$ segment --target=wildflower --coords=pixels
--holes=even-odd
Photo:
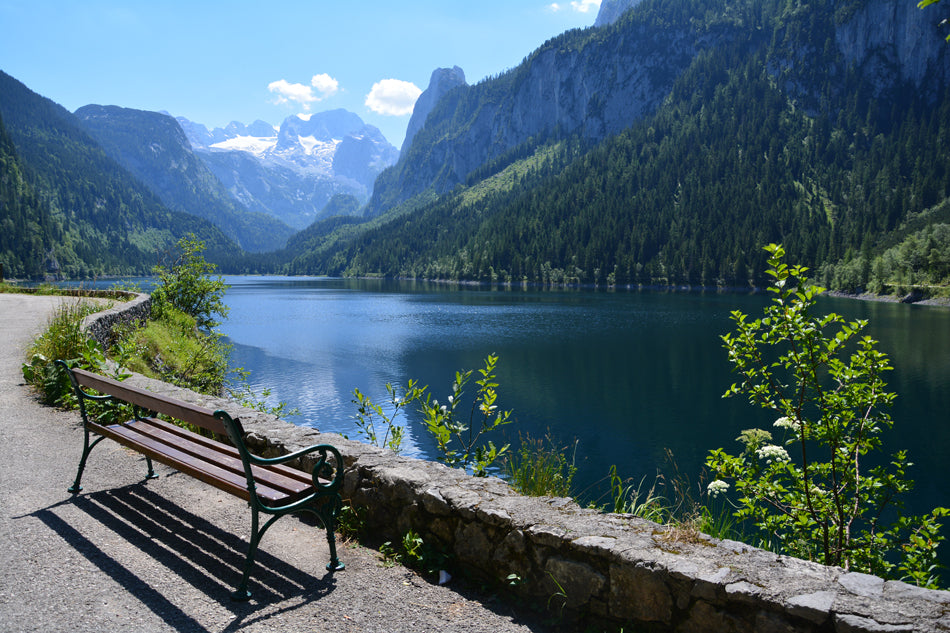
[[[782,428],[793,431],[797,429],[797,423],[794,419],[787,417],[781,417],[774,422],[773,426],[778,428]]]
[[[790,458],[786,450],[782,447],[770,444],[762,447],[757,450],[756,453],[759,459],[764,459],[768,465],[774,462],[788,462]]]
[[[726,492],[730,486],[727,482],[718,479],[709,483],[707,487],[707,492],[712,498],[718,497],[718,495]]]

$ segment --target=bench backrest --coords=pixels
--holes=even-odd
[[[154,412],[164,414],[176,419],[198,426],[214,433],[227,436],[228,432],[223,422],[214,416],[213,411],[199,405],[181,401],[152,392],[97,374],[80,369],[71,369],[70,371],[77,384],[86,389],[93,389],[100,393]]]

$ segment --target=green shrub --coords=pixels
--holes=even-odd
[[[54,311],[50,318],[46,329],[27,348],[27,362],[23,364],[21,370],[25,381],[35,389],[45,404],[71,406],[72,398],[72,389],[67,376],[53,361],[62,360],[72,367],[78,367],[101,372],[105,365],[105,355],[100,345],[86,335],[82,327],[85,317],[100,310],[95,304],[84,301],[64,301]]]
[[[172,262],[167,265],[158,265],[152,270],[160,279],[152,294],[153,310],[158,318],[163,317],[166,309],[170,307],[193,317],[198,327],[203,330],[212,330],[220,324],[219,318],[227,317],[228,309],[223,300],[227,286],[221,277],[212,277],[217,267],[206,261],[201,254],[205,249],[205,244],[191,235],[180,239],[176,245],[177,251]]]
[[[409,380],[402,396],[398,395],[397,389],[387,382],[386,389],[389,397],[391,413],[387,413],[380,405],[375,403],[358,389],[354,389],[354,398],[352,402],[357,405],[356,421],[359,435],[363,435],[370,444],[383,448],[387,448],[398,454],[401,449],[402,440],[404,436],[404,427],[399,425],[395,422],[401,410],[421,398],[427,387],[418,388],[418,381]]]
[[[735,518],[752,525],[764,544],[794,556],[881,576],[902,578],[924,586],[935,586],[936,547],[943,538],[939,533],[939,518],[949,513],[944,507],[922,516],[903,516],[900,497],[914,486],[905,473],[910,464],[904,451],[893,453],[887,465],[869,467],[869,454],[882,450],[881,432],[894,424],[885,410],[895,398],[882,377],[892,367],[873,339],[860,336],[866,321],[847,323],[838,314],[812,315],[812,308],[823,289],[807,283],[805,267],[784,265],[782,246],[768,246],[772,300],[761,319],[751,320],[738,310],[731,314],[737,330],[722,337],[730,361],[741,379],[727,390],[726,396],[745,395],[750,403],[773,412],[773,429],[784,440],[774,444],[771,431],[749,428],[738,437],[743,451],[735,456],[720,448],[711,452],[706,464],[717,478],[707,486],[711,497],[722,496],[734,485]]]
[[[573,478],[576,473],[575,459],[577,442],[572,446],[558,446],[549,435],[542,439],[534,439],[528,435],[521,437],[520,449],[509,453],[505,462],[505,470],[508,482],[515,491],[527,496],[551,496],[564,497],[572,495]]]
[[[228,356],[230,347],[217,332],[204,332],[199,330],[195,318],[167,304],[158,318],[150,321],[143,327],[127,332],[120,346],[129,346],[136,351],[126,359],[129,370],[199,392],[220,395],[224,388],[228,374]]]
[[[485,360],[485,367],[479,370],[480,378],[474,382],[477,389],[467,414],[463,402],[465,389],[474,373],[470,370],[456,372],[451,394],[447,398],[448,404],[439,404],[438,400],[427,398],[422,407],[427,429],[436,440],[440,461],[454,468],[471,469],[474,476],[488,476],[488,470],[494,462],[505,454],[510,445],[496,447],[491,439],[482,443],[481,438],[502,426],[512,422],[510,411],[499,410],[497,403],[497,386],[495,373],[498,360],[497,355],[491,354]]]

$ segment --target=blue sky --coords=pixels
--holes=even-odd
[[[291,114],[346,108],[381,129],[391,144],[401,146],[414,97],[427,86],[433,69],[460,65],[470,84],[513,67],[545,41],[569,29],[593,25],[600,0],[481,0],[477,2],[372,0],[233,1],[172,0],[0,0],[0,69],[71,111],[90,103],[168,112],[215,128],[234,120],[250,123],[259,118],[276,125]]]

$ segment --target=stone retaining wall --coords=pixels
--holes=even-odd
[[[513,492],[502,480],[474,478],[440,464],[398,456],[378,448],[289,423],[218,398],[209,397],[136,375],[128,380],[149,389],[240,416],[248,435],[248,445],[266,456],[284,454],[314,443],[332,443],[344,454],[346,473],[343,496],[360,514],[370,532],[382,540],[398,541],[410,529],[451,557],[454,571],[514,592],[539,605],[571,613],[605,625],[640,631],[857,632],[950,631],[950,594],[782,556],[739,543],[686,533],[627,515],[605,514],[581,508],[571,499],[524,497]]]
[[[144,322],[148,320],[151,314],[152,301],[150,295],[142,293],[135,293],[123,291],[104,291],[101,295],[96,291],[83,291],[83,296],[132,297],[129,301],[116,303],[112,308],[87,316],[84,320],[82,326],[89,336],[102,345],[104,349],[108,350],[113,338],[113,328],[119,325]]]

